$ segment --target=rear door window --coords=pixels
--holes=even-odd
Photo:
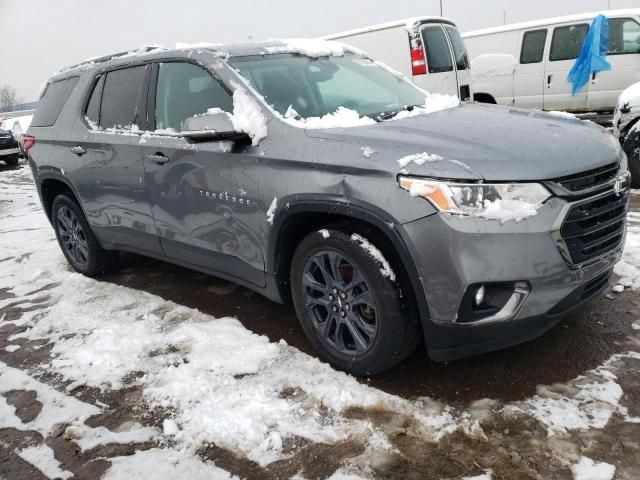
[[[444,31],[439,24],[431,26],[427,26],[422,29],[422,36],[426,54],[429,73],[438,73],[452,71],[453,66],[450,49]]]
[[[40,99],[37,110],[34,115],[31,125],[39,127],[50,126],[54,125],[63,107],[78,81],[78,76],[50,83],[47,87],[42,98]]]
[[[101,101],[104,82],[105,76],[101,75],[96,83],[89,100],[85,114],[86,118],[90,124],[91,128],[97,128],[99,125],[99,118]]]
[[[448,34],[453,48],[454,54],[456,61],[456,68],[459,70],[465,70],[469,69],[469,63],[467,51],[463,40],[460,34],[454,26],[448,25],[444,27]]]
[[[609,19],[608,54],[614,55],[621,54],[635,54],[640,53],[640,25],[634,19]]]
[[[581,49],[585,37],[589,29],[589,24],[577,24],[565,26],[555,28],[552,39],[550,54],[550,61],[572,60],[577,58]]]
[[[233,104],[232,97],[212,75],[201,67],[191,63],[181,62],[159,63],[158,79],[156,92],[155,129],[171,129],[179,132],[183,130],[183,122],[188,118],[196,115],[206,113],[209,108],[219,108],[229,113],[233,112]]]
[[[113,128],[129,130],[132,126],[139,123],[139,114],[145,75],[146,66],[137,66],[108,72],[105,79],[99,117],[99,126],[104,129]]]
[[[543,59],[544,52],[547,34],[547,29],[542,30],[528,31],[524,33],[520,57],[520,64],[532,64],[541,62]]]

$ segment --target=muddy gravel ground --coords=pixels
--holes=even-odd
[[[369,386],[413,402],[432,402],[469,412],[476,421],[474,428],[449,430],[436,438],[424,436],[412,415],[381,406],[351,407],[341,413],[348,419],[369,421],[390,443],[383,451],[372,452],[369,445],[358,435],[332,443],[314,442],[304,438],[289,437],[282,446],[288,457],[263,465],[215,443],[202,443],[196,455],[241,478],[262,479],[299,478],[314,479],[326,478],[345,465],[365,464],[363,478],[416,479],[451,479],[486,474],[495,479],[533,478],[540,479],[573,479],[572,467],[582,456],[616,466],[615,479],[639,479],[640,471],[640,356],[624,356],[626,352],[640,350],[640,333],[636,323],[640,317],[640,294],[627,289],[622,293],[609,292],[565,318],[559,325],[538,339],[516,347],[450,363],[436,363],[428,359],[423,346],[405,362],[383,375],[359,380]],[[275,342],[281,340],[307,354],[314,355],[298,324],[292,307],[278,305],[245,288],[176,266],[132,254],[122,254],[119,268],[99,280],[146,292],[216,317],[236,317],[246,328]],[[102,409],[84,420],[86,426],[118,431],[133,423],[162,429],[163,410],[149,407],[135,382],[121,389],[102,389],[74,384],[48,369],[53,344],[46,339],[12,338],[27,328],[16,323],[25,314],[52,306],[49,291],[59,286],[51,283],[29,293],[28,302],[8,288],[0,290],[0,363],[29,373],[56,390]],[[49,477],[17,453],[30,446],[48,445],[62,469],[78,479],[98,479],[111,467],[110,458],[131,455],[135,452],[173,444],[170,439],[100,444],[82,451],[64,422],[47,434],[16,427],[0,428],[0,479],[44,479]],[[519,404],[542,392],[551,400],[576,393],[582,381],[604,365],[614,373],[622,392],[616,408],[604,424],[582,429],[568,429],[551,435],[544,421],[515,408],[508,410],[493,407]],[[43,408],[38,392],[27,388],[3,391],[4,401],[15,409],[15,414],[25,425],[37,418]],[[29,259],[7,258],[0,251],[0,273],[4,262],[25,262]],[[280,392],[282,398],[299,394],[296,388]],[[640,194],[633,199],[633,209],[640,212]],[[0,207],[11,200],[0,196]],[[6,346],[18,344],[20,348],[7,350]]]

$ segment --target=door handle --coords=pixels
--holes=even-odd
[[[169,162],[169,158],[160,153],[156,153],[154,154],[150,154],[146,156],[147,160],[148,160],[159,165],[161,165],[165,164]]]
[[[550,73],[547,77],[547,83],[548,87],[551,86],[553,75],[551,74]]]
[[[85,154],[86,153],[86,149],[79,145],[78,145],[71,148],[71,152],[78,156],[81,156]]]
[[[592,74],[591,80],[594,81],[596,80],[597,71],[596,73],[595,70]]]

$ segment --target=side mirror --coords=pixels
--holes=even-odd
[[[185,137],[194,141],[233,141],[250,140],[250,138],[246,133],[235,131],[230,114],[219,109],[211,109],[206,113],[186,118],[183,124],[183,131],[179,133]]]

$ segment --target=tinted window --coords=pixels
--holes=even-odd
[[[550,54],[550,61],[570,60],[578,57],[582,44],[589,28],[588,24],[579,24],[555,28],[553,35]]]
[[[101,128],[121,128],[128,129],[134,124],[138,124],[138,111],[144,82],[145,70],[145,66],[139,66],[107,72],[104,84],[102,100],[100,110],[100,120],[99,124]]]
[[[456,28],[452,26],[446,25],[445,28],[446,29],[452,44],[456,60],[456,65],[458,70],[465,70],[469,68],[469,62],[467,53],[465,45],[462,38],[460,34]]]
[[[524,34],[520,59],[520,64],[528,64],[541,62],[543,58],[547,32],[546,28],[543,30],[529,31]]]
[[[449,46],[442,28],[439,26],[431,26],[423,28],[422,33],[427,59],[428,69],[430,73],[444,72],[453,70],[453,66]]]
[[[184,62],[170,62],[159,65],[156,99],[156,105],[155,120],[157,129],[173,129],[181,132],[184,120],[198,114],[206,113],[208,109],[216,107],[228,112],[233,112],[232,97],[210,73],[196,65]]]
[[[640,25],[635,20],[629,19],[609,19],[609,27],[608,54],[621,54],[640,53]]]
[[[87,106],[86,112],[85,113],[86,117],[92,125],[91,126],[95,128],[99,125],[99,120],[100,106],[102,93],[104,82],[104,75],[102,75],[96,83]]]
[[[42,98],[40,99],[37,111],[34,115],[31,126],[49,126],[54,125],[64,105],[68,99],[73,89],[78,81],[79,77],[72,77],[67,79],[51,83],[47,87]]]

